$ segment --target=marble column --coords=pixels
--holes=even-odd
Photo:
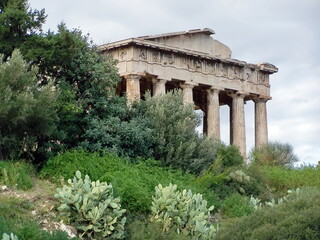
[[[153,80],[152,78],[153,86],[153,96],[162,95],[160,94],[165,94],[166,92],[165,83],[166,85],[167,80],[154,78]]]
[[[267,144],[268,142],[268,135],[267,118],[267,114],[266,103],[268,100],[269,99],[256,98],[255,100],[254,98],[255,106],[255,147],[257,147],[260,145]]]
[[[206,117],[207,123],[207,136],[210,137],[215,137],[215,138],[220,140],[220,111],[219,98],[219,94],[220,90],[216,89],[208,89],[207,92],[207,119]]]
[[[240,93],[232,93],[234,94],[229,94],[232,98],[232,109],[231,107],[232,113],[232,126],[231,130],[232,134],[231,133],[232,139],[231,144],[235,145],[235,146],[239,147],[240,152],[245,159],[246,157],[246,139],[245,122],[244,101],[244,99],[245,95]]]
[[[140,83],[141,75],[135,74],[125,75],[126,83],[126,87],[127,105],[131,106],[130,105],[135,101],[139,101],[140,99]]]
[[[193,90],[194,86],[193,84],[185,83],[183,84],[180,85],[180,86],[183,90],[183,97],[184,103],[192,103],[193,105]]]

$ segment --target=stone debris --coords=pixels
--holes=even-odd
[[[9,189],[6,185],[2,185],[4,186],[1,186],[0,190],[1,188],[1,191],[8,191]]]

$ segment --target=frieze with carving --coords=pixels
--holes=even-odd
[[[126,60],[126,57],[127,53],[126,49],[124,49],[120,51],[120,59],[121,61]]]
[[[194,61],[194,64],[195,70],[201,70],[202,68],[202,64],[201,60],[198,60],[198,59]]]
[[[174,59],[173,54],[169,53],[163,53],[162,56],[162,64],[167,65],[173,65],[174,63]]]
[[[216,72],[216,63],[210,61],[206,61],[206,72],[210,74],[215,74]]]
[[[226,66],[222,63],[220,63],[219,66],[219,76],[223,77],[227,77],[228,75],[228,71]]]
[[[143,48],[144,49],[140,49],[139,54],[139,59],[143,60],[147,60],[147,50]]]
[[[252,72],[250,68],[244,68],[244,73],[243,80],[246,81],[250,81],[251,80]]]
[[[152,61],[155,63],[160,63],[160,52],[154,51],[152,53]]]

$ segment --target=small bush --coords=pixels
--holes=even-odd
[[[90,153],[85,151],[81,149],[74,149],[68,151],[53,158],[49,160],[41,171],[40,176],[51,179],[57,182],[59,181],[61,177],[65,179],[69,179],[74,177],[76,171],[80,171],[82,174],[91,176],[89,177],[95,180],[103,176],[113,163],[118,166],[117,160],[124,161],[113,154],[106,154],[105,157],[101,157],[99,153]]]
[[[293,151],[293,147],[289,144],[288,143],[284,144],[279,142],[269,142],[268,144],[262,145],[252,150],[251,151],[249,155],[250,161],[257,164],[269,166],[275,166],[292,167],[294,163],[298,161],[298,159],[296,155],[295,155]]]
[[[33,184],[32,178],[34,174],[34,169],[32,165],[25,162],[19,161],[15,162],[11,161],[0,161],[0,180],[1,184],[8,185],[8,186],[17,187],[17,189],[27,190],[32,188]]]
[[[250,204],[250,200],[245,196],[239,195],[241,194],[234,193],[226,198],[222,203],[222,214],[230,218],[236,217],[240,217],[249,215],[254,211],[254,207]]]
[[[187,190],[185,189],[181,192],[177,190],[177,186],[171,184],[164,188],[160,183],[155,189],[155,194],[152,198],[153,200],[151,210],[152,210],[151,219],[152,222],[157,222],[161,224],[164,232],[167,232],[172,229],[177,229],[177,232],[187,236],[191,236],[196,239],[212,239],[216,231],[215,227],[209,222],[210,212],[214,207],[207,208],[207,202],[203,199],[201,194],[192,194],[191,190]]]
[[[68,222],[75,226],[80,233],[78,237],[88,239],[103,239],[107,237],[114,239],[120,239],[124,238],[124,225],[126,221],[126,218],[122,216],[125,210],[121,209],[120,200],[119,198],[114,198],[112,185],[105,182],[95,181],[97,182],[91,181],[88,175],[86,175],[84,181],[81,177],[81,173],[77,170],[75,178],[68,180],[69,185],[64,185],[62,189],[58,188],[55,197],[59,199],[62,204],[60,205],[58,209],[63,217],[67,217]]]
[[[302,189],[302,194],[296,195],[296,199],[271,207],[263,207],[249,216],[231,219],[222,226],[217,233],[215,240],[220,240],[224,239],[229,240],[261,240],[268,239],[272,240],[293,239],[306,240],[315,239],[320,239],[320,190],[317,188],[311,188],[307,189]]]

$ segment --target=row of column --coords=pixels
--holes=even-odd
[[[241,153],[245,158],[246,154],[246,142],[245,119],[244,102],[245,94],[237,92],[231,92],[227,94],[232,98],[232,102],[230,106],[230,143],[236,146],[238,146]],[[220,115],[219,92],[224,89],[221,89],[212,88],[207,90],[207,136],[210,137],[214,136],[215,138],[220,139]],[[257,97],[252,100],[255,102],[255,146],[259,146],[268,142],[267,117],[266,105],[267,99]],[[126,81],[127,95],[127,99],[129,106],[132,102],[140,99],[140,81],[141,75],[125,75]],[[193,103],[193,88],[195,85],[191,83],[185,83],[180,85],[183,90],[184,103]],[[165,88],[166,80],[154,78],[152,79],[153,85],[153,95],[165,94]]]
[[[141,75],[135,74],[125,75],[126,83],[126,89],[127,101],[128,105],[132,105],[130,104],[135,101],[140,100],[141,96],[140,95],[140,83]],[[156,96],[161,94],[165,94],[166,88],[165,90],[165,85],[167,81],[168,80],[154,78],[152,79],[153,85],[153,95]],[[192,93],[192,88],[191,90],[191,95]]]

